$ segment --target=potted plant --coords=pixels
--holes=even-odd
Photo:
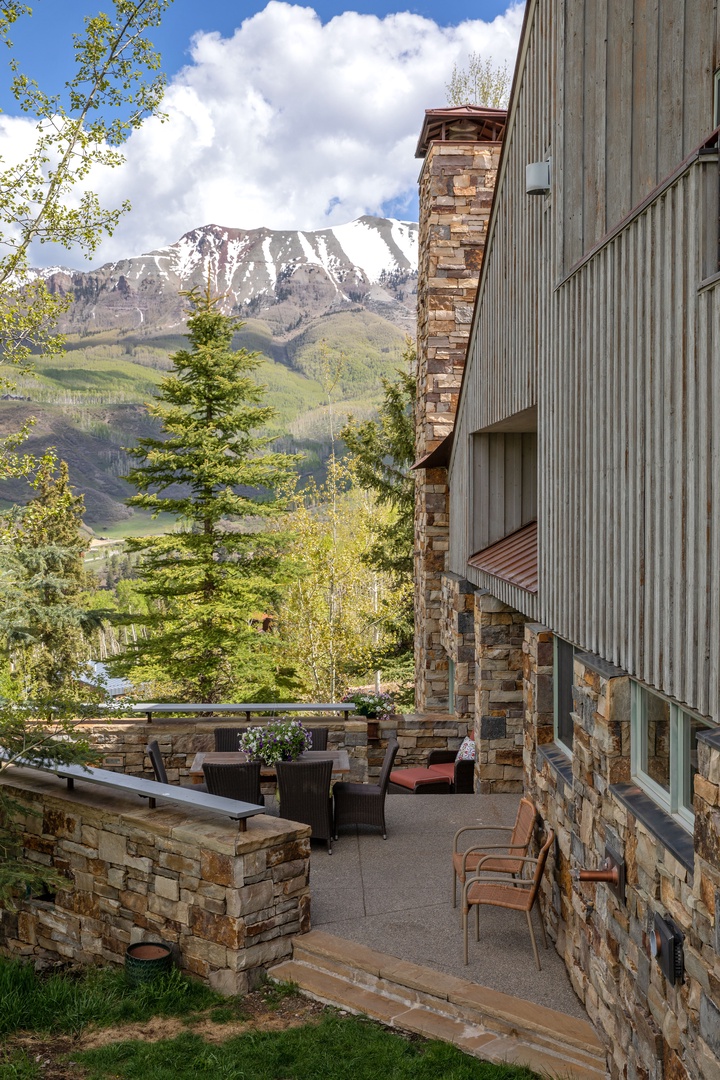
[[[368,739],[379,739],[379,721],[389,718],[394,713],[394,699],[389,693],[374,693],[356,692],[347,694],[342,700],[355,703],[356,709],[356,714],[367,717],[368,721]]]
[[[312,734],[298,719],[272,721],[264,727],[249,727],[239,738],[239,749],[251,759],[261,761],[267,766],[275,765],[279,761],[291,761],[296,759],[307,749],[312,749]]]

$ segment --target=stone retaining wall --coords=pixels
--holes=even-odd
[[[0,910],[0,948],[7,954],[25,957],[63,958],[86,964],[105,962],[122,963],[127,945],[143,940],[161,940],[173,946],[176,963],[224,994],[244,993],[256,984],[265,968],[292,954],[292,936],[310,929],[309,863],[309,827],[263,815],[250,819],[245,833],[219,815],[170,808],[144,809],[117,792],[102,794],[79,781],[70,792],[58,780],[23,770],[13,770],[0,781],[29,811],[18,816],[25,852],[33,861],[57,868],[67,879],[67,889],[58,890],[53,901],[25,900],[16,914]]]
[[[630,679],[622,672],[583,654],[576,655],[574,685],[574,752],[571,760],[551,744],[551,697],[548,693],[551,636],[546,629],[530,623],[525,628],[526,789],[557,836],[555,859],[543,883],[544,914],[575,988],[597,1028],[606,1035],[613,1077],[643,1080],[720,1080],[720,732],[709,733],[700,739],[695,794],[694,859],[679,860],[670,850],[668,826],[651,828],[630,809],[635,788],[630,782]],[[685,980],[671,986],[650,954],[649,937],[656,914],[673,919],[684,931]],[[624,903],[604,884],[574,882],[570,874],[574,868],[598,868],[605,859],[605,843],[610,843],[625,860],[627,883]]]
[[[103,752],[102,767],[152,779],[153,774],[150,762],[144,751],[149,740],[154,739],[158,741],[170,782],[189,782],[189,771],[195,754],[199,751],[214,749],[214,728],[225,726],[249,727],[258,722],[180,721],[174,720],[149,723],[139,720],[117,723],[99,722],[81,725]],[[355,782],[376,782],[388,738],[397,736],[400,746],[397,765],[425,764],[430,748],[457,749],[468,731],[469,720],[436,713],[424,714],[397,714],[377,725],[377,737],[368,738],[368,722],[363,718],[346,721],[329,721],[328,748],[348,750],[351,768],[350,779]]]
[[[441,641],[443,648],[454,664],[454,715],[462,718],[474,716],[475,708],[475,641],[474,608],[475,585],[458,575],[447,572],[442,575],[441,602]]]

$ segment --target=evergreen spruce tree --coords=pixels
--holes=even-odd
[[[130,645],[114,670],[161,685],[171,699],[213,702],[250,695],[265,683],[272,650],[271,635],[260,633],[255,616],[274,610],[283,537],[277,532],[262,531],[262,521],[283,507],[277,492],[289,483],[294,457],[266,450],[272,438],[262,434],[275,411],[264,403],[265,389],[251,379],[260,362],[257,354],[231,350],[233,333],[241,324],[222,313],[209,285],[204,293],[190,292],[189,348],[172,356],[174,372],[162,380],[158,399],[148,409],[162,426],[162,437],[141,439],[129,452],[137,463],[126,478],[139,490],[128,504],[180,518],[181,529],[164,535],[129,541],[130,550],[141,554],[138,589],[149,600],[148,636]]]
[[[410,466],[414,458],[415,435],[414,426],[415,378],[411,373],[415,360],[415,347],[409,341],[404,354],[408,371],[399,371],[396,382],[384,381],[384,399],[378,419],[359,423],[350,418],[340,434],[347,446],[355,475],[359,483],[374,494],[377,504],[387,510],[387,515],[374,520],[372,542],[362,558],[366,565],[389,576],[393,584],[391,595],[383,601],[379,615],[387,644],[375,660],[377,666],[384,666],[388,674],[388,661],[411,657],[413,645],[413,566],[414,536],[413,527],[415,482]]]

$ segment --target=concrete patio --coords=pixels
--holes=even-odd
[[[463,965],[460,909],[452,909],[450,856],[454,831],[465,824],[504,825],[513,823],[518,803],[517,795],[389,795],[386,804],[388,838],[385,842],[377,830],[354,828],[342,832],[329,857],[323,844],[313,843],[311,861],[311,920],[313,928],[357,942],[397,958],[430,967],[580,1018],[587,1016],[571,986],[564,965],[549,939],[549,950],[543,950],[538,915],[534,915],[542,972],[535,965],[525,918],[518,912],[482,907],[480,943],[474,941],[474,918],[471,925],[469,966]]]

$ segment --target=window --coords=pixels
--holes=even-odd
[[[574,678],[574,646],[559,637],[553,637],[553,684],[555,741],[570,756],[573,751],[573,701],[572,690]]]
[[[697,736],[701,730],[713,726],[658,694],[650,691],[636,683],[631,683],[632,728],[631,737],[632,777],[653,800],[689,830],[693,829],[694,817],[693,803],[694,777],[697,771]]]
[[[720,69],[717,69],[714,74],[713,95],[713,128],[716,128],[720,126]]]
[[[455,711],[455,664],[452,658],[448,658],[448,710],[449,714],[454,715]]]

